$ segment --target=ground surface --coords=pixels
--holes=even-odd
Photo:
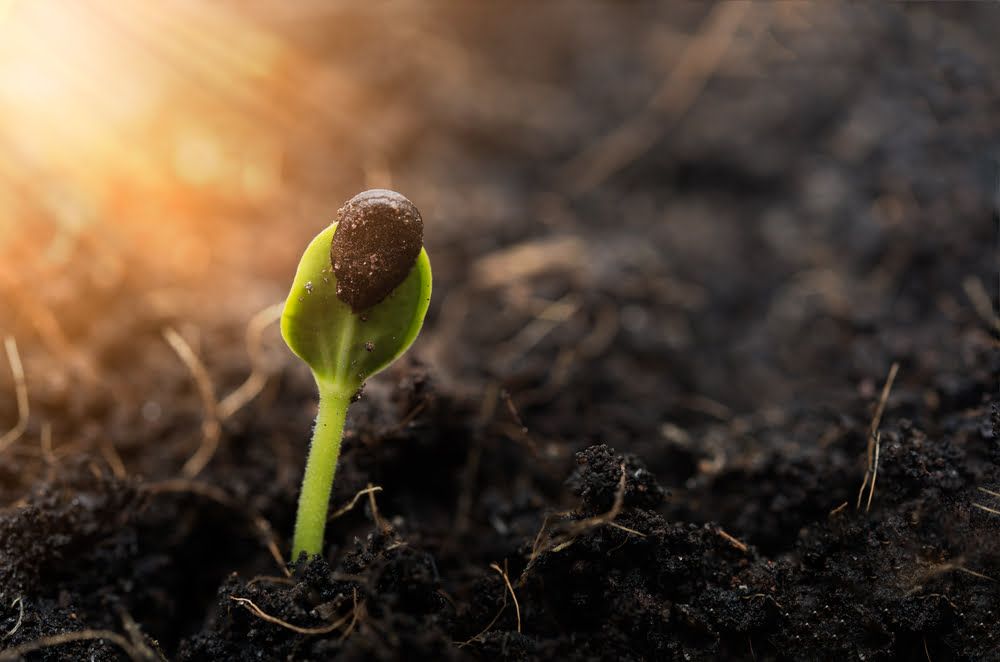
[[[49,646],[25,656],[32,660],[510,659],[547,660],[1000,660],[1000,514],[1000,432],[996,304],[1000,65],[997,7],[708,6],[562,2],[520,13],[486,7],[406,5],[391,19],[367,11],[257,12],[296,45],[302,62],[272,129],[288,148],[283,173],[287,195],[265,206],[200,194],[179,207],[123,192],[117,212],[138,217],[152,205],[171,222],[87,227],[74,236],[65,261],[39,260],[54,232],[28,234],[7,246],[0,327],[19,341],[32,409],[26,431],[0,457],[0,660],[14,659],[39,638],[94,629],[121,635]],[[260,395],[222,420],[218,451],[195,477],[182,471],[204,436],[205,408],[188,370],[162,336],[173,327],[203,361],[218,398],[237,389],[252,367],[242,340],[251,314],[281,299],[302,246],[342,202],[365,186],[393,186],[421,206],[436,290],[426,329],[406,359],[371,382],[351,412],[333,500],[336,509],[371,484],[352,510],[329,522],[325,558],[283,574],[314,401],[314,386],[267,326],[259,362],[269,377]],[[862,488],[872,420],[892,365],[899,365],[878,429],[878,471],[873,494]],[[13,380],[3,373],[0,430],[18,421]],[[348,123],[321,111],[334,102],[356,111]],[[352,93],[330,98],[331,79]]]

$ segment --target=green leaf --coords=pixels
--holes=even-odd
[[[432,277],[429,259],[423,248],[406,278],[382,301],[367,309],[356,313],[337,296],[337,282],[330,259],[332,241],[338,224],[333,223],[314,238],[303,255],[282,315],[281,330],[285,342],[294,353],[311,367],[318,382],[343,393],[352,393],[361,387],[364,381],[389,365],[409,348],[419,333],[430,302]]]

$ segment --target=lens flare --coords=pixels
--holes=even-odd
[[[170,236],[186,233],[185,243],[211,242],[218,225],[206,221],[239,205],[266,205],[281,196],[286,130],[299,122],[294,74],[310,64],[276,31],[236,11],[209,3],[182,1],[155,6],[99,0],[86,2],[0,0],[0,251],[30,237],[44,247],[40,254],[55,259],[67,255],[77,236],[89,230],[126,251],[148,251],[150,261],[160,257],[150,246],[148,223],[171,223]]]

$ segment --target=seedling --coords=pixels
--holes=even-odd
[[[423,225],[418,209],[405,197],[390,190],[376,189],[357,194],[338,211],[338,220],[314,237],[302,257],[281,318],[281,333],[289,348],[311,368],[319,390],[319,406],[299,501],[293,543],[293,561],[303,553],[310,557],[321,553],[329,503],[347,410],[366,379],[387,367],[407,350],[420,332],[431,296],[431,267],[422,243]]]

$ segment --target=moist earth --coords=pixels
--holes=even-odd
[[[19,340],[32,412],[26,432],[0,455],[0,660],[631,660],[1000,660],[1000,416],[997,302],[997,156],[1000,152],[1000,16],[992,5],[776,5],[743,14],[729,50],[682,110],[673,100],[671,69],[694,36],[719,27],[726,6],[555,2],[515,16],[494,5],[400,3],[392,22],[377,11],[341,8],[319,20],[262,15],[311,59],[339,64],[372,87],[363,125],[324,124],[310,95],[290,93],[285,105],[306,119],[286,126],[288,204],[262,210],[233,203],[213,222],[208,275],[169,267],[156,227],[109,243],[105,226],[82,229],[65,264],[37,261],[51,237],[24,238],[6,249],[0,328]],[[322,558],[288,567],[285,563],[315,401],[314,385],[268,325],[255,361],[243,347],[249,319],[284,294],[304,244],[354,192],[391,184],[420,207],[436,288],[426,327],[408,356],[368,383],[349,415]],[[218,398],[234,391],[257,363],[268,379],[259,395],[222,419],[218,449],[197,476],[182,471],[204,436],[205,407],[189,371],[163,338],[174,327],[202,359]],[[18,420],[14,385],[6,371],[0,380],[0,430]],[[361,166],[369,154],[382,154],[393,182]],[[644,136],[643,148],[618,151],[621,132]],[[205,224],[177,218],[173,227],[197,237]],[[81,640],[45,640],[69,632]]]

